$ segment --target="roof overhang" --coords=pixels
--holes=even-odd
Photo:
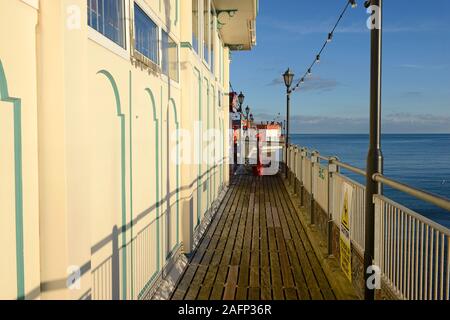
[[[214,3],[218,18],[218,26],[224,43],[232,50],[249,50],[256,45],[256,19],[258,12],[259,0],[214,0]]]

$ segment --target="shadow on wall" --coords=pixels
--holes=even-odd
[[[169,198],[182,191],[190,190],[197,185],[197,181],[202,179],[210,173],[207,171],[200,177],[196,179],[189,185],[183,186],[167,195],[165,198],[154,204],[141,213],[131,222],[121,228],[114,226],[110,235],[109,235],[91,247],[91,255],[93,255],[102,249],[112,246],[112,254],[96,268],[91,271],[91,261],[87,262],[80,267],[80,277],[91,272],[93,276],[92,283],[95,283],[97,275],[100,282],[106,280],[98,292],[87,292],[81,296],[91,299],[93,294],[102,299],[120,300],[121,296],[120,292],[120,275],[122,250],[127,249],[120,245],[119,237],[130,229],[132,225],[136,225],[140,221],[152,212]],[[46,292],[59,290],[67,288],[69,284],[74,284],[68,282],[71,278],[69,275],[68,279],[60,279],[41,283],[40,288],[35,288],[24,296],[28,299],[34,299],[38,297],[40,292]],[[193,244],[194,214],[194,207],[193,198],[187,199],[180,199],[187,204],[189,210],[190,232],[189,236]],[[157,221],[154,218],[148,225],[144,227],[145,230],[141,232],[141,236]],[[149,283],[156,279],[156,274],[153,278],[147,279]],[[220,167],[220,164],[211,168],[210,171]],[[133,242],[140,241],[135,238]],[[160,218],[164,217],[163,213]]]

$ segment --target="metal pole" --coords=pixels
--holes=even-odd
[[[382,73],[382,0],[371,0],[370,5],[375,6],[373,18],[376,22],[371,31],[371,65],[370,110],[370,143],[367,161],[366,190],[366,209],[365,216],[366,220],[365,229],[365,244],[364,263],[365,285],[365,300],[374,300],[375,296],[375,288],[368,288],[367,282],[372,273],[367,272],[369,267],[373,265],[374,253],[375,217],[375,206],[373,200],[374,194],[382,194],[382,189],[381,184],[374,181],[372,175],[383,172],[383,157],[381,149],[381,95]]]
[[[290,89],[288,86],[287,91],[287,114],[286,121],[285,140],[285,178],[288,179],[288,156],[289,136],[289,128],[290,108]]]

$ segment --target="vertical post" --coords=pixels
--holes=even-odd
[[[297,185],[298,167],[297,162],[298,148],[299,147],[295,146],[294,151],[294,156],[293,165],[294,169],[293,178],[294,184],[293,182],[294,194],[297,194]]]
[[[303,164],[305,149],[303,148],[301,148],[300,155],[300,205],[302,208],[304,204],[303,191],[304,185],[303,168]]]
[[[333,211],[334,209],[332,204],[333,198],[333,175],[338,172],[339,169],[337,165],[332,162],[338,159],[335,157],[329,158],[328,169],[328,191],[327,212],[329,217],[328,220],[328,254],[330,257],[333,253]]]
[[[310,215],[311,225],[315,225],[315,214],[314,201],[315,203],[314,196],[314,180],[313,182],[314,176],[314,171],[315,165],[318,161],[318,152],[314,151],[311,156],[311,161],[310,180]]]
[[[370,108],[370,143],[367,160],[366,194],[365,231],[365,245],[364,262],[365,284],[365,300],[374,300],[375,296],[375,289],[367,287],[367,281],[372,274],[368,274],[368,268],[373,265],[374,253],[375,215],[375,206],[373,200],[374,194],[382,194],[382,189],[381,184],[376,183],[373,179],[374,174],[383,172],[383,157],[381,149],[381,94],[382,72],[382,0],[371,0],[370,7],[373,11],[373,23],[371,33],[371,67]]]
[[[285,178],[288,179],[288,156],[289,136],[289,128],[290,108],[290,90],[288,86],[287,89],[286,93],[287,97],[287,112],[286,121],[285,140],[285,151],[286,149],[285,156]]]

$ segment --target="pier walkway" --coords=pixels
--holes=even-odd
[[[298,209],[294,205],[292,197],[280,176],[255,177],[247,175],[237,175],[232,181],[229,189],[215,217],[198,248],[193,254],[191,259],[173,294],[172,299],[179,300],[259,300],[299,300],[312,300],[347,298],[341,290],[330,283],[330,275],[325,272],[320,261],[325,258],[318,256],[308,234],[308,228],[302,223]],[[336,277],[336,271],[331,277]],[[348,287],[345,291],[352,291]],[[347,286],[351,287],[350,281]]]

